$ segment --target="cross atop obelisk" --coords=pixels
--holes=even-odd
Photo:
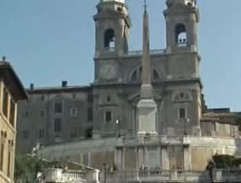
[[[146,12],[147,8],[147,2],[148,1],[144,0],[144,9]]]

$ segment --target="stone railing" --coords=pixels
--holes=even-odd
[[[76,183],[88,182],[99,183],[99,171],[97,170],[80,171],[76,170],[66,170],[58,168],[47,168],[49,169],[45,169],[43,173],[44,177],[44,182],[58,182],[67,183],[71,182]]]
[[[170,171],[166,170],[151,170],[153,171],[147,170],[141,170],[139,171],[133,171],[113,172],[101,172],[100,174],[100,178],[101,182],[108,182],[108,183],[112,182],[112,183],[120,181],[123,182],[152,182],[163,182],[161,181],[168,182],[188,182],[198,182],[202,180],[210,181],[209,175],[208,172],[198,171],[190,171],[174,170]]]
[[[137,50],[139,51],[130,51],[125,55],[128,56],[140,56],[144,53],[143,52],[142,50]],[[150,50],[150,55],[155,55],[164,54],[165,53],[165,49],[156,49],[154,50]]]
[[[122,144],[124,145],[128,145],[145,144],[155,144],[159,143],[164,144],[188,144],[190,143],[190,139],[189,136],[141,136],[137,137],[134,137],[122,138]],[[121,144],[121,140],[119,140],[119,145]]]
[[[213,173],[213,180],[216,182],[240,182],[241,178],[241,169],[232,169],[228,170],[214,170]]]
[[[173,170],[142,170],[138,171],[132,171],[110,172],[101,172],[100,175],[100,180],[101,182],[110,183],[120,182],[124,183],[133,182],[167,182],[201,182],[239,182],[240,179],[241,181],[241,170],[213,170],[211,174],[209,171],[193,171]]]

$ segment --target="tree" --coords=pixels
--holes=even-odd
[[[15,161],[15,182],[21,182],[32,183],[36,182],[37,174],[37,173],[42,171],[42,163],[41,159],[36,156],[24,155],[18,155],[20,156],[16,156]]]
[[[240,166],[241,162],[241,158],[230,155],[214,155],[212,158],[215,165],[215,168],[219,169],[234,168],[238,168]]]

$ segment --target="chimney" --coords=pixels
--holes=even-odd
[[[62,81],[62,87],[67,87],[67,81]]]
[[[34,84],[32,82],[30,85],[30,91],[34,90]]]

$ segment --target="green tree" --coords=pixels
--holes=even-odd
[[[16,157],[15,162],[15,182],[22,181],[28,183],[32,183],[36,182],[37,173],[42,171],[42,163],[41,159],[36,156],[22,155],[20,155]]]

